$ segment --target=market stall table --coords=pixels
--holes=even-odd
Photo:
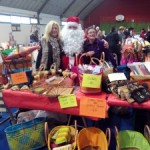
[[[45,96],[37,94],[34,94],[30,92],[17,91],[13,91],[9,89],[5,90],[3,90],[3,99],[7,109],[10,114],[11,120],[12,118],[13,123],[15,123],[13,116],[10,109],[8,108],[21,108],[39,110],[43,110],[50,111],[67,114],[71,115],[80,116],[80,98],[83,96],[87,96],[93,98],[100,99],[98,100],[105,99],[106,99],[107,94],[102,92],[102,93],[94,95],[86,94],[81,93],[79,89],[75,92],[77,103],[77,107],[73,107],[62,109],[60,106],[60,104],[57,98],[49,98]],[[98,118],[92,117],[93,120],[97,120],[101,118]],[[90,115],[89,117],[91,117]]]
[[[129,103],[129,102],[125,100],[121,100],[121,99],[111,94],[108,96],[107,103],[109,106],[117,106],[128,107],[141,109],[145,109],[150,110],[150,100],[147,101],[139,104],[140,103],[133,102],[135,103]]]

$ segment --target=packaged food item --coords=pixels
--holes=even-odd
[[[66,143],[70,141],[70,128],[68,127],[60,127],[57,132],[53,135],[53,140],[55,137],[55,144],[58,144],[56,145]]]

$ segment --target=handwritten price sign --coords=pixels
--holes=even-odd
[[[15,73],[11,74],[11,77],[13,84],[20,84],[28,82],[27,76],[25,72],[18,72],[20,73]]]
[[[102,75],[87,74],[83,74],[82,87],[96,88],[100,88],[101,84],[101,79]]]
[[[87,116],[102,118],[105,118],[106,116],[106,100],[104,99],[97,99],[86,97],[81,97],[80,102],[80,115]]]
[[[76,107],[77,105],[76,96],[73,94],[69,94],[71,95],[62,96],[58,96],[58,98],[61,108],[63,108]]]

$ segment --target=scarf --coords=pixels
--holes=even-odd
[[[51,46],[52,45],[53,59],[53,63],[57,64],[56,65],[56,68],[59,69],[60,65],[60,50],[59,43],[57,38],[52,38],[51,36],[50,41]]]

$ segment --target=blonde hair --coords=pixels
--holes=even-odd
[[[120,25],[119,30],[124,30],[125,29],[122,25],[121,27]]]
[[[47,43],[51,37],[50,33],[51,33],[53,25],[57,25],[58,29],[58,39],[60,39],[60,28],[59,24],[55,21],[51,21],[46,25],[45,30],[45,32],[43,38],[47,39],[46,40]]]

